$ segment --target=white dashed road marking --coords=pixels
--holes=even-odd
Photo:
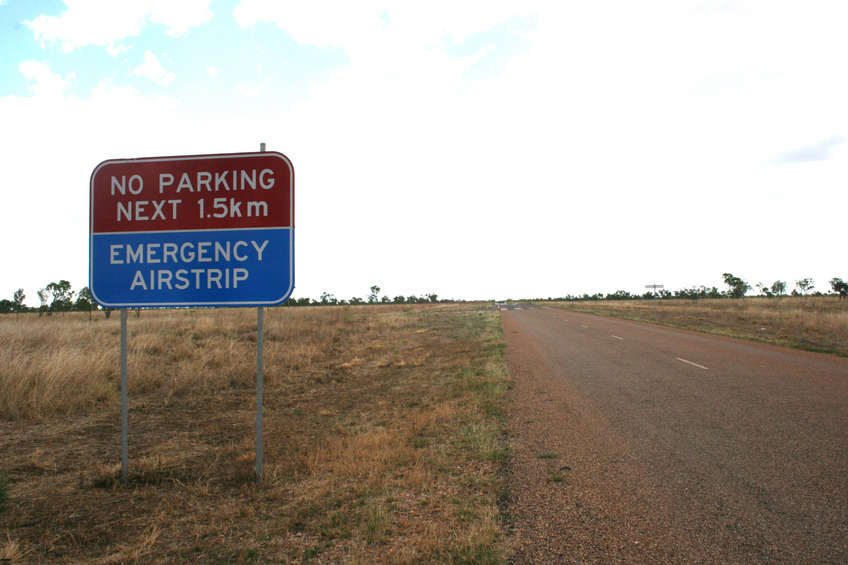
[[[681,358],[675,358],[680,361],[694,366],[705,370],[708,370],[708,368],[704,366],[698,364]]]

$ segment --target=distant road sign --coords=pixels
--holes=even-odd
[[[287,157],[278,152],[251,153],[108,160],[95,167],[90,180],[90,251],[89,286],[94,300],[103,307],[246,306],[268,306],[283,303],[294,289],[294,167]]]

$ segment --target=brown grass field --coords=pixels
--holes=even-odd
[[[586,301],[538,303],[583,312],[649,322],[709,333],[745,338],[783,346],[848,356],[848,300],[841,300],[835,296],[792,297],[772,298],[751,297],[735,300],[728,299],[706,300],[661,300],[656,302],[649,300],[621,301]]]
[[[12,563],[504,563],[505,540],[498,510],[501,466],[506,454],[501,416],[507,376],[501,356],[503,344],[498,314],[489,304],[277,308],[265,309],[264,469],[262,486],[255,485],[256,377],[256,309],[161,310],[129,315],[129,484],[120,482],[120,316],[75,314],[0,316],[0,494],[9,497],[0,510],[0,561]]]
[[[490,303],[276,308],[265,310],[264,478],[262,486],[255,484],[255,442],[256,310],[250,309],[152,310],[129,316],[129,482],[121,484],[119,316],[76,314],[0,315],[0,563],[506,563],[510,543],[498,504],[503,493],[503,464],[508,454],[502,415],[509,380],[501,353],[504,345],[498,313]],[[653,301],[544,303],[561,307],[663,324],[848,355],[848,302],[829,297],[659,302],[655,313]]]

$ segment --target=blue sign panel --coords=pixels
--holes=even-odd
[[[133,233],[129,234],[93,234],[92,239],[92,280],[109,282],[98,286],[97,302],[107,307],[188,306],[196,305],[219,306],[273,305],[282,303],[292,292],[293,271],[280,276],[281,269],[293,269],[293,231],[289,228],[270,228],[266,229]]]

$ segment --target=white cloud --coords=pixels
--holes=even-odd
[[[64,91],[70,89],[70,83],[68,79],[73,78],[73,74],[69,75],[65,78],[53,73],[47,65],[43,63],[34,61],[24,61],[19,66],[19,71],[29,80],[34,81],[34,84],[28,87],[29,91],[39,97],[60,97]]]
[[[218,76],[219,74],[217,67],[211,64],[206,64],[205,68],[209,76],[214,78]]]
[[[242,0],[233,12],[243,28],[261,22],[273,22],[297,42],[327,48],[340,48],[348,55],[349,65],[325,85],[314,90],[313,95],[336,108],[349,108],[343,119],[353,115],[370,115],[374,124],[369,129],[379,128],[383,117],[411,113],[428,116],[446,110],[443,115],[454,113],[452,98],[468,86],[465,79],[469,70],[488,55],[498,52],[497,44],[483,44],[475,51],[459,56],[448,53],[451,47],[464,41],[474,33],[489,31],[498,24],[535,13],[533,6],[502,1],[458,3],[448,0],[436,0],[427,4],[390,2],[385,0],[367,0],[355,3],[326,1],[320,2],[283,3],[270,0]],[[346,93],[344,102],[336,100],[341,92]],[[389,122],[396,125],[399,121],[389,117]],[[425,120],[425,125],[434,124],[433,120]]]
[[[382,27],[381,13],[384,2],[371,0],[353,3],[345,2],[301,2],[283,3],[270,0],[242,0],[234,11],[234,15],[243,28],[262,21],[275,23],[284,30],[297,42],[315,45],[323,47],[338,46],[353,42],[359,37],[368,37]]]
[[[143,63],[134,69],[135,75],[147,78],[160,85],[166,86],[176,78],[175,72],[166,72],[155,55],[150,50],[146,50]]]
[[[328,0],[312,2],[282,3],[275,0],[241,0],[233,14],[243,27],[263,21],[275,23],[289,34],[295,41],[324,47],[337,46],[355,50],[357,46],[377,40],[380,30],[394,27],[411,41],[432,45],[444,41],[460,42],[471,33],[488,29],[512,16],[536,12],[529,1],[518,7],[515,2],[499,1],[478,1],[456,2],[452,0],[433,0],[426,3],[399,3],[386,0],[366,0],[353,3]]]
[[[301,176],[322,187],[368,187],[324,195],[333,206],[309,202],[310,193],[301,192],[301,246],[306,256],[321,234],[308,233],[311,225],[332,225],[340,232],[360,235],[332,244],[341,263],[369,240],[379,241],[391,263],[362,266],[379,282],[413,271],[426,289],[425,274],[437,282],[448,276],[454,289],[468,280],[462,292],[475,296],[482,283],[506,293],[510,287],[532,286],[523,274],[529,273],[552,293],[614,291],[618,280],[636,278],[637,284],[664,283],[674,288],[706,283],[728,269],[788,264],[779,255],[807,261],[811,253],[793,240],[771,250],[759,249],[756,265],[746,244],[781,235],[780,219],[797,212],[815,216],[811,205],[802,210],[793,195],[812,190],[833,202],[844,202],[845,145],[833,146],[827,157],[804,170],[771,170],[775,155],[848,135],[844,99],[848,99],[845,37],[822,12],[807,13],[782,3],[754,3],[750,12],[701,14],[680,3],[542,4],[530,47],[485,81],[468,81],[463,72],[480,52],[459,60],[448,57],[441,44],[485,28],[473,18],[439,21],[444,12],[421,13],[422,27],[415,27],[412,11],[372,2],[350,16],[356,25],[345,26],[346,13],[325,27],[327,5],[291,7],[244,0],[237,15],[243,25],[270,19],[300,42],[343,48],[351,61],[279,122],[296,135]],[[316,264],[298,283],[317,295],[334,275]],[[824,245],[817,260],[825,266],[834,248]],[[789,195],[761,203],[766,192]],[[312,207],[322,210],[320,219],[307,217]],[[826,231],[818,231],[817,241],[828,241]],[[636,253],[641,245],[658,253]],[[379,204],[362,209],[362,199]],[[504,21],[506,11],[489,21]]]
[[[359,2],[335,2],[331,1],[283,3],[272,0],[241,0],[233,13],[243,28],[261,22],[273,22],[299,43],[328,48],[341,48],[351,59],[351,63],[372,76],[391,74],[396,78],[416,73],[420,78],[419,83],[458,78],[462,72],[479,59],[479,55],[459,58],[450,57],[444,52],[447,46],[460,43],[473,33],[490,30],[496,25],[515,17],[534,13],[534,9],[522,3],[498,1],[490,2],[456,2],[452,0],[435,0],[425,3],[400,3],[383,0],[367,0]]]
[[[835,149],[846,141],[845,137],[841,136],[836,136],[829,139],[824,140],[814,145],[795,149],[778,155],[776,159],[776,163],[789,164],[794,164],[827,160],[832,157]]]
[[[0,96],[0,115],[4,116],[4,128],[15,135],[0,136],[0,153],[9,157],[9,166],[5,172],[5,182],[16,189],[4,192],[4,206],[17,211],[15,219],[0,224],[0,240],[16,243],[7,247],[7,258],[15,268],[0,271],[0,293],[5,296],[18,287],[25,287],[28,305],[37,304],[36,292],[49,282],[63,278],[71,281],[77,291],[87,284],[88,178],[96,165],[104,159],[186,153],[185,145],[175,99],[164,97],[146,98],[137,90],[101,82],[87,98],[70,97],[61,79],[43,64],[28,62],[20,68],[23,74],[38,81],[32,96]]]
[[[213,15],[209,8],[211,0],[149,0],[145,2],[119,2],[112,0],[64,0],[67,10],[58,16],[42,15],[26,23],[33,31],[36,38],[42,42],[59,42],[66,53],[90,44],[106,47],[114,57],[122,49],[114,44],[127,37],[137,36],[148,21],[165,26],[167,34],[174,36],[184,35],[192,28],[209,21]]]
[[[212,0],[181,0],[177,2],[170,0],[149,1],[149,12],[151,21],[165,26],[168,34],[172,36],[186,35],[192,28],[207,22],[212,18],[213,14],[209,8]]]
[[[259,99],[261,97],[266,85],[265,83],[261,84],[239,84],[237,88],[240,95],[248,99],[253,100]]]

